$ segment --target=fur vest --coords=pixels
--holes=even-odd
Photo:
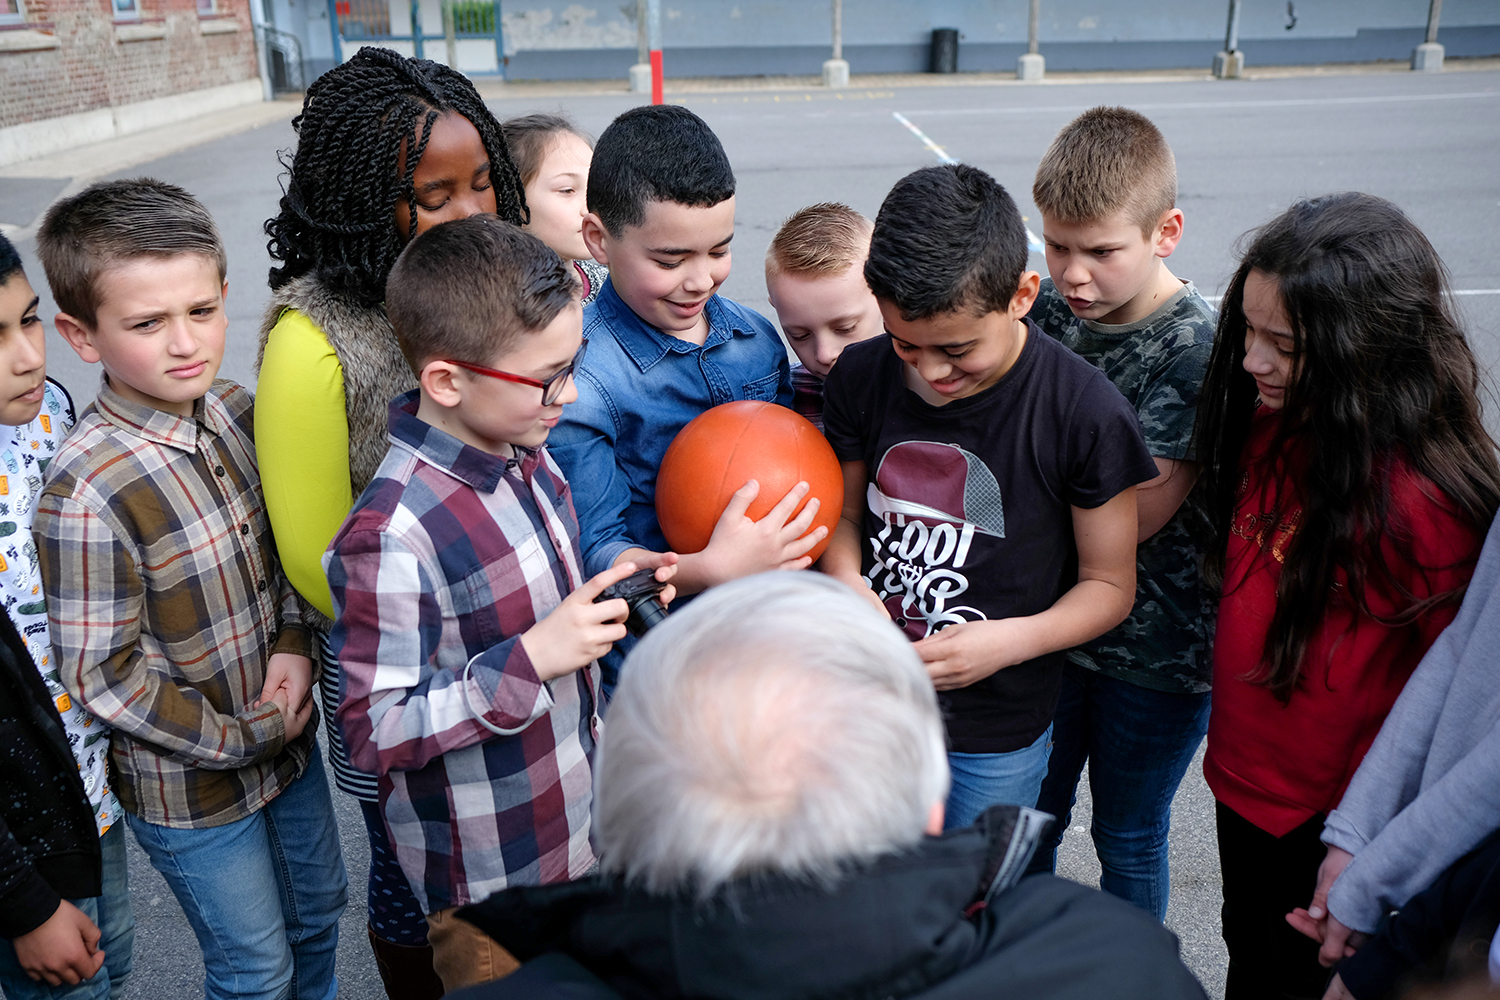
[[[258,374],[268,337],[284,310],[294,309],[306,315],[326,337],[341,364],[344,381],[345,410],[349,434],[349,467],[352,495],[356,500],[374,477],[388,449],[388,405],[396,397],[418,387],[417,382],[396,341],[395,334],[383,308],[362,307],[325,289],[314,274],[307,274],[274,291],[260,328],[256,367]],[[333,622],[299,596],[305,622],[327,633]]]

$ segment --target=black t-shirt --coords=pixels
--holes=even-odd
[[[955,622],[1033,615],[1049,608],[1078,581],[1071,507],[1097,508],[1125,489],[1158,474],[1133,409],[1103,373],[1028,323],[1028,339],[1018,360],[999,382],[977,395],[934,407],[904,384],[902,363],[885,337],[849,346],[825,383],[825,433],[841,461],[864,461],[870,481],[864,519],[863,573],[898,625],[915,641]],[[1029,746],[1046,730],[1054,714],[1065,650],[1005,668],[969,687],[940,694],[952,750],[973,753],[1009,752]]]

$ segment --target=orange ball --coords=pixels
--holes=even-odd
[[[782,405],[758,401],[736,401],[710,408],[682,428],[666,452],[657,476],[655,505],[660,526],[673,551],[686,554],[705,549],[719,518],[736,492],[753,478],[761,486],[746,515],[755,521],[763,518],[798,482],[807,481],[820,504],[811,529],[826,525],[830,534],[808,553],[815,559],[821,555],[839,518],[843,501],[843,482],[839,461],[825,438],[810,421]]]

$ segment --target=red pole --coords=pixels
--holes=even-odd
[[[652,82],[652,103],[658,105],[663,103],[663,52],[659,49],[652,49],[649,54]]]

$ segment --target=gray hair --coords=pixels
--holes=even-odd
[[[907,638],[847,587],[813,572],[771,572],[716,587],[648,633],[624,665],[595,762],[595,835],[603,867],[660,894],[692,889],[704,898],[730,879],[762,873],[780,873],[831,884],[847,866],[918,843],[933,805],[946,797],[949,781],[943,724],[931,681]]]

